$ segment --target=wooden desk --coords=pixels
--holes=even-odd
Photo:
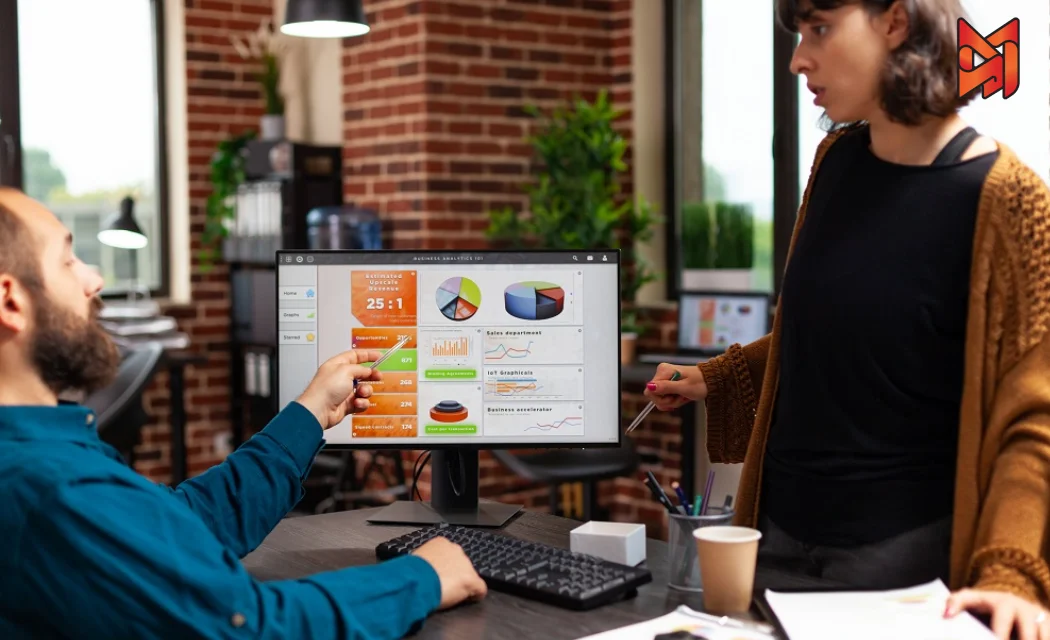
[[[473,640],[519,640],[523,638],[572,639],[654,618],[669,612],[681,603],[702,611],[702,596],[668,589],[667,543],[649,539],[646,565],[653,574],[653,582],[641,588],[635,598],[584,612],[572,611],[493,591],[481,602],[433,614],[416,637]],[[376,563],[374,548],[379,543],[410,531],[415,528],[370,525],[365,520],[375,509],[365,509],[283,520],[258,548],[244,559],[244,565],[256,578],[266,580],[299,578],[327,570]],[[569,531],[581,523],[572,520],[534,512],[523,512],[502,529],[503,533],[518,538],[569,548]],[[807,584],[792,577],[765,577],[760,574],[755,587],[798,587]]]

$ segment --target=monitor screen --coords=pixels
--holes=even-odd
[[[279,400],[282,407],[299,396],[324,361],[349,348],[386,350],[407,335],[409,342],[379,365],[383,381],[374,384],[370,407],[324,432],[328,446],[427,449],[444,446],[488,448],[617,445],[620,441],[619,336],[619,254],[615,251],[578,252],[566,251],[505,252],[487,251],[323,251],[277,253],[278,372]]]
[[[681,351],[708,354],[722,353],[734,343],[748,344],[764,336],[769,330],[769,295],[757,293],[706,292],[681,292],[679,299],[678,347]]]

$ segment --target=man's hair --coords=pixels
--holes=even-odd
[[[43,280],[40,265],[40,257],[37,252],[38,243],[27,225],[11,210],[0,203],[0,273],[10,273],[34,294],[43,290]]]
[[[959,60],[957,37],[958,19],[967,17],[960,0],[900,0],[909,18],[908,37],[890,56],[880,80],[880,104],[892,121],[908,125],[918,124],[925,115],[944,117],[951,115],[974,99],[979,87],[962,97],[958,96],[957,80]],[[814,10],[831,10],[845,5],[860,4],[873,16],[888,11],[894,0],[777,0],[778,23],[788,31],[798,32],[798,22],[806,20]]]

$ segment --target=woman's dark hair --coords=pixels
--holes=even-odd
[[[896,0],[901,2],[909,17],[909,32],[907,38],[891,55],[884,70],[880,85],[881,104],[891,120],[908,125],[918,124],[924,115],[944,117],[952,114],[971,101],[979,91],[979,87],[963,97],[957,96],[959,58],[957,42],[957,19],[967,17],[959,0]],[[873,16],[887,11],[895,0],[777,0],[778,23],[787,31],[798,32],[798,22],[806,20],[814,10],[829,10],[851,4],[860,4]]]

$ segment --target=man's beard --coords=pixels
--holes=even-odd
[[[115,376],[120,364],[120,355],[115,344],[98,322],[97,317],[102,305],[98,298],[93,299],[89,319],[80,318],[73,312],[51,301],[46,293],[41,293],[34,302],[36,324],[30,345],[30,353],[32,361],[43,381],[57,396],[67,391],[82,391],[89,394],[108,385]]]

